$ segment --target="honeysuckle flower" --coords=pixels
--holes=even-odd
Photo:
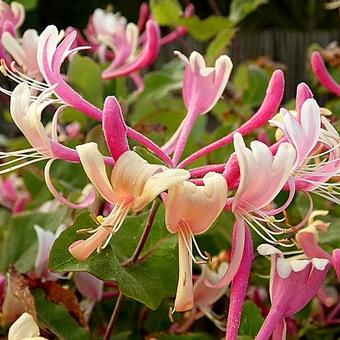
[[[266,95],[260,107],[254,115],[237,129],[229,133],[228,135],[221,138],[195,152],[178,164],[178,167],[184,168],[195,161],[208,154],[233,142],[233,137],[236,132],[238,132],[245,136],[249,134],[256,129],[260,128],[265,125],[277,112],[284,94],[284,73],[280,70],[276,70],[272,75],[266,91]],[[236,183],[238,183],[239,175],[238,167],[236,157],[231,156],[225,168],[225,175],[228,182],[229,186],[234,188]]]
[[[111,175],[111,182],[108,178],[103,157],[99,151],[96,143],[87,143],[76,147],[82,165],[87,176],[104,200],[114,205],[112,211],[104,218],[98,218],[99,227],[89,232],[94,234],[85,240],[79,240],[70,245],[69,250],[74,257],[81,261],[86,260],[95,250],[99,251],[106,247],[114,233],[119,230],[130,210],[137,212],[143,209],[161,193],[178,184],[188,179],[191,175],[188,171],[180,169],[169,169],[164,166],[156,164],[150,164],[135,152],[129,150],[127,135],[127,129],[117,100],[113,97],[108,97],[105,102],[103,114],[103,126],[104,134],[108,147],[115,162]]]
[[[25,15],[25,11],[23,5],[19,3],[14,1],[9,4],[2,0],[0,0],[0,40],[2,36],[6,32],[10,33],[12,36],[16,36],[17,30],[20,27],[24,20]],[[0,42],[0,59],[3,59],[10,63],[10,59],[4,48]]]
[[[132,75],[144,68],[152,64],[158,56],[160,45],[160,29],[154,20],[151,19],[146,22],[145,39],[140,43],[141,39],[138,39],[138,28],[134,24],[129,23],[122,34],[114,40],[111,40],[109,47],[114,51],[115,56],[110,66],[102,72],[103,79],[111,79],[123,76]],[[138,48],[138,44],[140,44],[140,48]]]
[[[178,237],[179,259],[179,277],[175,302],[173,310],[182,311],[190,310],[193,306],[192,261],[197,262],[193,256],[192,245],[193,240],[200,257],[207,259],[200,251],[195,240],[194,235],[198,235],[203,233],[208,230],[221,213],[226,202],[228,191],[226,182],[223,176],[212,172],[205,175],[203,179],[204,186],[197,186],[190,182],[186,181],[169,189],[167,199],[165,204],[166,210],[165,217],[167,229],[172,233],[177,233]]]
[[[256,338],[258,340],[264,340],[269,339],[272,334],[275,339],[284,339],[286,332],[285,318],[292,316],[305,307],[308,303],[317,293],[325,280],[327,274],[329,261],[323,258],[313,258],[309,260],[305,259],[295,258],[285,259],[281,251],[271,245],[263,244],[256,248],[261,255],[271,256],[270,288],[269,289],[271,301],[271,308]]]
[[[84,272],[78,272],[74,274],[74,282],[78,291],[83,295],[85,299],[80,302],[80,306],[83,312],[86,319],[89,320],[90,315],[96,303],[102,299],[103,293],[104,283],[103,281],[88,273]]]
[[[321,220],[314,220],[316,216],[326,216],[328,213],[328,211],[321,210],[317,210],[312,212],[308,220],[308,226],[298,231],[296,235],[296,239],[297,243],[302,250],[309,259],[315,257],[328,259],[333,266],[338,278],[340,283],[340,249],[334,249],[331,255],[323,249],[319,244],[319,240],[318,231],[326,232],[330,224],[325,222]]]
[[[310,98],[302,104],[300,116],[296,119],[291,113],[286,110],[282,109],[282,113],[284,117],[283,123],[273,122],[276,125],[284,132],[289,142],[293,145],[297,152],[297,156],[292,177],[298,190],[315,193],[336,203],[340,203],[338,188],[338,184],[328,181],[333,177],[339,175],[340,163],[340,159],[339,134],[326,117],[320,115],[320,109],[315,100]]]
[[[85,240],[78,240],[69,247],[71,254],[80,261],[86,260],[96,249],[99,250],[105,248],[114,233],[118,232],[123,223],[125,218],[130,210],[137,212],[141,210],[148,204],[154,200],[159,194],[173,186],[191,177],[187,170],[173,169],[168,169],[156,164],[149,164],[141,157],[136,153],[132,151],[126,151],[119,157],[114,166],[111,175],[111,183],[107,176],[103,158],[99,151],[96,143],[88,143],[83,145],[77,146],[77,150],[84,169],[91,182],[103,198],[110,203],[114,204],[114,208],[108,216],[99,220],[99,227],[90,232],[95,234]]]
[[[21,340],[25,339],[30,340],[28,339],[35,340],[48,340],[45,338],[40,336],[40,331],[38,325],[32,316],[28,313],[23,313],[13,324],[10,328],[9,331],[8,336],[8,340]]]
[[[289,198],[283,207],[272,210],[265,208],[271,203],[286,184],[291,173],[296,156],[295,148],[288,143],[281,143],[274,157],[268,146],[258,141],[252,141],[251,150],[247,148],[240,133],[234,133],[234,145],[240,173],[240,182],[232,203],[232,210],[235,215],[236,220],[233,231],[232,249],[230,265],[220,281],[216,283],[207,282],[208,286],[219,288],[228,285],[233,280],[227,328],[227,338],[231,340],[236,339],[240,322],[240,318],[247,287],[253,255],[252,243],[249,226],[264,239],[271,243],[286,246],[293,246],[294,244],[288,244],[279,241],[273,236],[285,234],[286,230],[276,225],[274,216],[286,208],[294,196],[294,186],[289,181],[290,193]]]
[[[0,204],[10,209],[11,209],[12,213],[18,213],[24,210],[26,204],[30,199],[30,195],[24,187],[23,181],[17,175],[11,175],[5,178],[0,178]]]
[[[311,66],[314,73],[319,82],[328,90],[338,96],[340,96],[340,84],[337,83],[332,77],[328,71],[326,67],[323,59],[321,55],[318,51],[314,51],[311,56]]]
[[[35,233],[36,231],[38,241],[38,245],[37,254],[35,260],[35,270],[34,268],[35,275],[43,281],[54,281],[65,278],[64,276],[59,274],[50,272],[48,268],[48,263],[51,250],[54,242],[61,232],[65,230],[65,225],[61,225],[54,233],[48,230],[45,230],[38,225],[34,225]]]
[[[19,28],[22,24],[24,20],[25,16],[25,10],[23,5],[17,2],[13,1],[9,4],[2,0],[0,2],[0,31],[1,35],[4,31],[9,30],[10,26],[13,32],[14,31]]]
[[[126,18],[119,13],[112,13],[112,12],[97,8],[94,12],[90,17],[85,33],[88,40],[94,46],[97,51],[100,60],[103,62],[106,60],[106,56],[108,44],[114,36],[124,34],[125,27],[127,23]]]
[[[49,138],[41,121],[41,114],[44,108],[48,106],[51,102],[50,97],[51,89],[44,91],[31,103],[30,91],[29,86],[25,83],[21,83],[14,89],[11,100],[10,109],[11,115],[14,122],[24,135],[33,148],[18,151],[8,152],[1,152],[0,154],[3,159],[14,157],[14,160],[10,160],[2,164],[1,167],[7,166],[5,169],[0,171],[0,174],[6,173],[22,167],[31,164],[48,159],[45,169],[45,175],[46,183],[51,192],[63,203],[75,208],[80,207],[85,207],[93,203],[96,196],[94,191],[90,191],[84,201],[78,204],[73,204],[62,197],[54,187],[51,181],[49,172],[53,161],[57,159],[61,159],[73,162],[79,162],[79,158],[75,150],[66,147],[59,143],[58,144],[57,127],[58,110],[54,115],[52,125],[52,138]]]
[[[240,133],[234,133],[234,146],[240,170],[240,183],[232,203],[232,210],[237,218],[234,227],[233,243],[235,242],[232,252],[230,265],[225,275],[218,286],[229,284],[238,270],[242,257],[245,238],[246,225],[250,226],[257,233],[265,240],[271,243],[277,244],[278,240],[272,235],[281,235],[285,232],[276,225],[274,216],[285,208],[290,202],[294,193],[294,189],[292,186],[290,196],[286,204],[282,207],[271,210],[265,208],[271,203],[286,184],[293,168],[296,157],[296,153],[294,147],[288,143],[281,143],[274,157],[268,146],[258,141],[251,142],[251,149],[247,148]],[[264,221],[268,226],[263,225]]]
[[[185,63],[185,68],[183,84],[183,99],[188,112],[184,120],[174,135],[170,140],[163,148],[169,152],[174,152],[173,160],[176,165],[179,161],[192,128],[199,115],[201,115],[212,109],[220,98],[227,84],[232,68],[232,63],[229,57],[225,55],[219,57],[216,61],[214,67],[207,67],[204,59],[202,55],[195,51],[191,53],[189,59],[179,52],[175,52]]]
[[[8,53],[15,61],[21,68],[22,72],[28,76],[37,80],[42,80],[42,76],[40,72],[37,60],[37,54],[38,42],[39,36],[36,30],[30,29],[25,31],[23,35],[20,39],[13,36],[10,33],[6,32],[3,33],[1,39],[2,44]]]

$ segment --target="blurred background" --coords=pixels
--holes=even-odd
[[[327,9],[325,0],[269,0],[243,19],[238,25],[238,30],[232,42],[229,52],[235,65],[247,60],[255,60],[262,56],[266,56],[272,61],[283,64],[285,68],[287,87],[286,98],[293,97],[296,85],[302,81],[308,81],[307,58],[308,49],[313,42],[324,48],[332,41],[340,39],[340,28],[339,9]],[[112,5],[114,12],[118,11],[130,21],[137,22],[140,4],[144,1],[138,0],[71,0],[23,0],[31,5],[32,10],[27,13],[27,17],[23,29],[34,27],[40,31],[49,24],[54,24],[59,28],[65,28],[71,25],[80,29],[85,28],[89,17],[93,12],[95,8],[105,8]],[[194,4],[198,16],[203,19],[212,15],[229,16],[230,1],[222,0],[180,0],[181,5],[185,7],[190,3]],[[206,47],[206,43],[198,43],[189,37],[185,37],[182,41],[166,46],[162,50],[159,62],[167,61],[173,57],[172,50],[177,48],[189,50],[194,49],[202,50]],[[258,62],[263,64],[270,61],[262,58]]]

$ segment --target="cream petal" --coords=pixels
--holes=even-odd
[[[41,112],[46,105],[47,107],[47,102],[41,104],[40,101],[44,99],[48,92],[43,92],[35,102],[30,105],[30,91],[28,85],[25,83],[20,83],[14,90],[11,99],[10,107],[11,115],[15,123],[33,147],[38,151],[50,157],[52,153],[50,149],[50,143],[44,127],[41,122]]]
[[[98,149],[98,145],[92,142],[77,146],[76,149],[79,155],[83,168],[91,182],[103,198],[111,203],[115,203],[116,199],[115,193],[109,180],[107,175],[106,170],[105,164],[102,156]]]
[[[14,323],[10,328],[9,330],[8,337],[9,340],[19,340],[26,339],[34,337],[38,337],[40,335],[40,331],[38,326],[34,319],[31,315],[27,313],[23,313]]]
[[[216,219],[222,211],[226,202],[228,191],[226,181],[222,175],[214,173],[208,173],[203,177],[204,186],[197,186],[190,182],[184,182],[169,189],[166,205],[166,223],[167,227],[170,232],[176,232],[181,221],[184,221],[193,234],[200,234],[207,230]]]
[[[23,48],[20,44],[18,40],[13,37],[10,33],[6,32],[4,32],[1,37],[1,41],[7,52],[14,58],[18,65],[22,66],[26,64],[27,58],[27,56]]]
[[[132,208],[133,210],[137,211],[141,209],[156,198],[162,192],[169,189],[174,186],[181,183],[190,178],[190,174],[189,171],[182,169],[169,169],[164,171],[157,173],[151,176],[146,182],[141,195],[135,199]]]
[[[185,243],[184,236],[179,231],[178,236],[179,262],[179,274],[178,283],[175,302],[175,310],[179,312],[188,310],[192,309],[193,305],[193,293],[192,270],[192,261]],[[186,239],[186,242],[191,249],[192,243],[191,236],[185,235]]]

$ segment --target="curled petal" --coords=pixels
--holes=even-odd
[[[54,186],[51,179],[50,173],[50,169],[54,159],[50,159],[46,164],[44,172],[45,180],[47,186],[50,191],[54,197],[60,201],[63,204],[73,209],[79,209],[86,208],[92,205],[96,199],[96,195],[95,191],[91,188],[87,195],[83,200],[81,203],[74,203],[68,200],[60,194],[56,188]]]
[[[302,249],[308,258],[315,258],[313,257],[321,258],[325,258],[331,260],[331,256],[319,246],[318,241],[318,237],[317,232],[313,226],[302,229],[298,232],[296,236],[299,245]]]
[[[255,208],[259,209],[269,204],[276,196],[280,192],[287,181],[292,171],[296,155],[294,147],[288,143],[282,143],[279,148],[275,156],[273,156],[270,150],[265,144],[256,141],[251,144],[251,149],[247,148],[241,135],[237,132],[234,136],[234,145],[240,169],[240,182],[233,204],[233,210],[240,208],[251,211]]]
[[[241,263],[245,245],[245,238],[246,232],[245,227],[246,229],[245,223],[241,216],[236,215],[236,221],[233,228],[232,248],[231,257],[230,263],[228,268],[224,275],[220,281],[216,283],[211,283],[213,282],[206,281],[206,286],[213,288],[219,288],[224,287],[229,285],[234,278],[236,274],[239,269]]]
[[[153,201],[159,194],[166,190],[170,189],[175,186],[181,183],[190,178],[190,174],[187,170],[181,169],[168,169],[151,176],[146,182],[142,194],[134,200],[134,204],[132,208],[137,211],[145,207],[148,203]]]
[[[49,88],[48,92],[43,92],[38,98],[38,100],[30,104],[30,93],[29,86],[24,82],[18,85],[17,85],[12,94],[10,106],[11,115],[15,123],[25,136],[30,143],[36,150],[49,156],[51,156],[50,143],[44,127],[41,122],[41,112],[48,104],[47,100],[44,103],[45,96],[49,96],[51,90]]]

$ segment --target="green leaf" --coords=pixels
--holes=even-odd
[[[232,22],[237,23],[244,19],[247,15],[254,11],[260,6],[268,2],[268,0],[232,0],[230,7],[230,12],[229,17]]]
[[[24,6],[24,7],[26,11],[30,11],[36,8],[37,4],[38,4],[38,0],[15,0],[20,3]]]
[[[54,231],[63,223],[65,223],[68,212],[68,208],[60,208],[54,212],[47,213],[35,212],[26,212],[13,216],[9,222],[9,226],[5,238],[6,247],[2,249],[0,260],[0,267],[2,272],[6,272],[10,264],[15,264],[18,270],[22,272],[27,272],[32,269],[33,269],[36,255],[37,243],[36,233],[34,229],[34,225],[38,225],[43,228]]]
[[[267,74],[264,70],[259,67],[251,64],[248,68],[248,74],[249,86],[244,92],[243,97],[244,103],[250,105],[248,106],[255,107],[260,106],[263,100],[268,84],[269,78]]]
[[[139,98],[145,98],[147,99],[152,98],[153,100],[157,100],[167,95],[170,91],[181,88],[182,81],[174,78],[169,74],[165,72],[161,71],[157,71],[147,74],[144,79],[145,83],[144,82],[145,88],[143,92]]]
[[[193,37],[198,40],[203,41],[209,40],[219,33],[222,30],[229,28],[229,29],[233,27],[233,24],[228,18],[220,16],[213,15],[201,21],[198,16],[193,16],[186,18],[181,18],[178,20],[178,24],[185,26]]]
[[[240,335],[245,335],[255,337],[258,332],[260,329],[264,320],[264,318],[262,317],[260,309],[253,302],[247,301],[244,306],[241,320],[240,331]]]
[[[87,100],[93,104],[98,107],[103,107],[103,83],[101,77],[101,71],[99,66],[90,58],[85,56],[75,55],[70,62],[67,75],[71,85],[78,92]]]
[[[230,45],[231,41],[234,36],[236,32],[236,28],[226,28],[217,34],[215,38],[211,41],[207,49],[206,56],[207,64],[209,65],[213,64],[218,57],[226,52],[227,47]]]
[[[37,310],[38,320],[40,323],[51,331],[61,340],[65,339],[65,340],[69,339],[80,340],[90,339],[89,332],[84,328],[80,326],[74,318],[70,315],[68,310],[62,305],[49,302],[46,298],[44,291],[40,289],[32,290],[32,295],[34,296],[35,304]]]
[[[162,164],[166,166],[168,165],[163,162],[163,161],[150,152],[145,148],[140,146],[134,146],[132,150],[138,154],[149,163],[152,164]]]
[[[159,25],[170,26],[175,24],[182,14],[182,10],[181,6],[177,0],[151,0],[150,2],[150,6],[152,14],[155,19]]]
[[[82,262],[76,261],[67,250],[69,246],[81,236],[85,239],[89,236],[77,234],[77,229],[97,227],[89,212],[79,215],[73,225],[66,229],[55,242],[51,252],[49,265],[52,270],[57,272],[74,271],[86,271],[104,280],[115,280],[119,285],[121,292],[125,295],[143,303],[152,309],[156,309],[159,305],[163,298],[174,296],[177,282],[178,271],[177,256],[177,239],[175,235],[170,235],[166,230],[164,220],[164,212],[161,208],[157,214],[150,236],[142,254],[143,261],[135,265],[125,266],[120,265],[132,255],[143,229],[147,215],[143,214],[138,216],[127,217],[121,229],[112,239],[111,243],[100,254],[96,253],[91,255],[88,260]]]

